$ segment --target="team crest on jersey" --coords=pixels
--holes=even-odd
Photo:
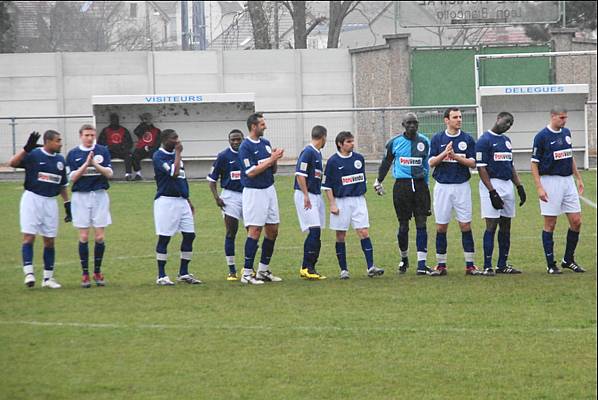
[[[143,142],[147,143],[151,143],[153,141],[153,137],[151,133],[151,132],[147,131],[149,132],[145,132],[142,137]]]
[[[512,149],[512,145],[510,141],[505,141],[505,145],[509,150]]]
[[[357,169],[361,169],[363,165],[361,161],[359,160],[355,160],[354,165],[355,168]]]
[[[420,141],[417,145],[417,150],[420,151],[420,152],[425,150],[425,144],[421,142]]]
[[[468,147],[466,142],[460,142],[458,145],[458,149],[462,151],[465,151],[467,148]]]
[[[98,154],[99,155],[94,155],[94,157],[93,158],[96,163],[100,164],[104,161],[104,157],[102,155]]]
[[[111,136],[111,142],[114,144],[121,144],[122,142],[122,136],[119,134],[121,133],[113,133]]]
[[[565,139],[565,140],[567,143],[567,144],[571,145],[572,141],[570,136],[566,136]]]
[[[270,146],[268,145],[265,146],[267,152],[270,154],[272,153],[272,150]]]
[[[64,168],[64,164],[60,161],[58,161],[56,165],[57,169],[60,171],[62,171]]]

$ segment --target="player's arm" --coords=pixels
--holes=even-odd
[[[439,150],[438,136],[434,136],[431,143],[430,148],[430,155],[428,163],[431,168],[434,168],[442,163],[442,162],[449,154],[452,149],[452,142],[450,142],[446,145],[444,150],[441,153]]]
[[[334,171],[335,173],[335,166],[329,161],[326,165],[325,171],[321,188],[325,194],[329,204],[329,208],[331,213],[337,215],[339,214],[339,210],[336,203],[332,188],[334,186],[335,180]]]
[[[208,181],[210,190],[215,201],[218,207],[224,207],[225,205],[224,201],[221,199],[217,190],[217,180],[222,174],[220,166],[222,165],[222,157],[218,157],[214,162],[210,171],[206,178]]]
[[[76,170],[71,170],[74,165],[72,158],[72,153],[67,156],[67,163],[71,169],[68,178],[73,183],[77,182],[86,172],[87,168],[91,165],[94,155],[93,151],[90,151],[84,163]]]
[[[304,151],[300,156],[298,161],[297,161],[295,174],[297,181],[297,183],[303,195],[304,209],[308,210],[312,208],[311,202],[309,196],[307,185],[307,181],[309,166],[314,162],[313,157],[310,157],[308,153]]]
[[[249,168],[246,172],[247,176],[251,178],[254,178],[259,175],[265,171],[269,168],[275,166],[277,161],[283,156],[284,150],[282,149],[274,149],[270,157],[266,159],[261,163]]]
[[[533,143],[533,151],[531,161],[531,172],[534,183],[537,193],[539,199],[543,202],[548,202],[548,196],[541,182],[538,163],[540,163],[540,159],[543,155],[544,151],[543,141],[539,134],[535,136]]]
[[[578,170],[575,159],[573,157],[572,162],[572,170],[577,182],[577,186],[579,195],[582,195],[584,191],[584,186],[583,181],[581,175]]]
[[[392,146],[393,140],[391,139],[386,145],[385,154],[378,171],[378,175],[376,181],[377,183],[381,184],[385,178],[388,172],[391,167],[395,157],[392,151]]]
[[[520,200],[519,206],[522,206],[526,201],[526,193],[524,187],[521,182],[520,178],[513,162],[512,171],[513,171],[512,176],[512,182],[515,184]]]
[[[297,182],[303,195],[304,209],[308,210],[312,208],[311,202],[309,198],[309,195],[307,187],[307,178],[304,176],[300,175],[296,175]]]
[[[172,167],[172,172],[171,176],[175,178],[176,179],[178,179],[179,174],[181,166],[182,154],[183,148],[182,144],[180,140],[177,140],[176,144],[175,145],[175,158],[174,163]],[[189,204],[191,205],[190,201]]]
[[[105,177],[109,179],[113,176],[113,171],[111,167],[110,166],[110,156],[108,152],[105,152],[107,153],[103,155],[105,166],[98,162],[92,157],[91,162],[97,171]]]

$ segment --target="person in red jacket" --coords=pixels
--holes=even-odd
[[[132,157],[132,165],[135,172],[134,180],[142,180],[141,171],[141,160],[147,158],[151,158],[160,145],[161,139],[161,130],[153,125],[152,120],[152,115],[147,112],[140,115],[141,123],[134,129],[134,133],[138,139]]]
[[[119,119],[119,115],[115,113],[111,113],[109,117],[110,119],[110,125],[102,129],[98,139],[98,144],[107,146],[112,159],[117,158],[123,159],[125,166],[125,179],[128,181],[132,179],[132,157],[131,150],[133,142],[129,131],[124,127],[120,125]]]

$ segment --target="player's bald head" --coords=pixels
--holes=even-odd
[[[407,122],[408,121],[417,121],[418,123],[418,118],[416,114],[413,112],[408,112],[404,114],[402,121],[403,124]]]

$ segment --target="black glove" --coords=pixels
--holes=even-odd
[[[40,137],[40,136],[39,132],[34,131],[30,133],[30,134],[26,144],[23,148],[27,153],[31,152],[34,149],[39,146],[37,143]]]
[[[504,203],[502,199],[496,190],[491,190],[489,193],[491,202],[493,207],[498,210],[504,208]]]
[[[72,221],[71,202],[72,201],[65,201],[64,204],[65,214],[64,221],[67,222],[67,223]]]
[[[526,201],[526,193],[524,188],[523,185],[518,185],[517,188],[517,190],[520,200],[519,206],[522,206]]]

